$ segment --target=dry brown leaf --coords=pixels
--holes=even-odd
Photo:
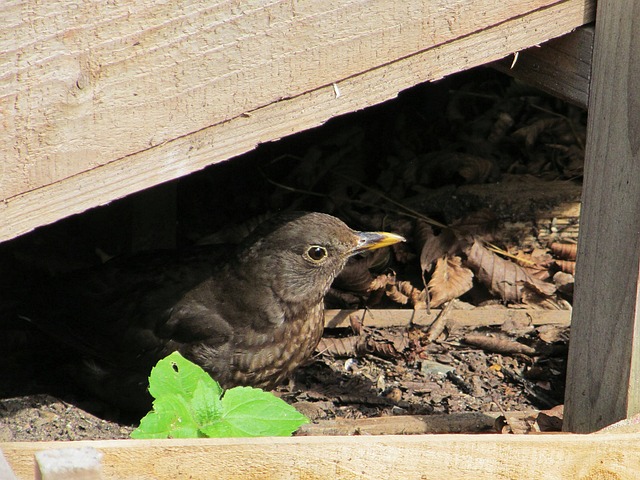
[[[496,120],[493,125],[490,133],[487,139],[489,143],[496,144],[505,137],[507,131],[513,126],[515,122],[513,118],[509,113],[505,112],[501,112]]]
[[[394,347],[398,352],[402,353],[407,349],[411,347],[412,343],[409,337],[407,330],[406,329],[396,333],[390,333],[387,338],[393,343]]]
[[[573,294],[575,280],[573,275],[568,273],[562,272],[557,272],[553,277],[554,284],[555,284],[558,291],[559,292],[565,295],[572,296]]]
[[[549,247],[555,256],[561,259],[575,261],[577,254],[577,244],[562,243],[558,242],[554,242]]]
[[[553,257],[544,249],[534,248],[533,250],[529,251],[518,250],[516,253],[510,252],[514,257],[515,260],[519,265],[538,271],[533,275],[540,279],[545,279],[549,277],[548,267],[554,262]]]
[[[535,286],[528,282],[524,282],[523,287],[521,292],[522,296],[522,303],[534,308],[548,310],[566,310],[565,302],[559,302],[554,296],[550,296],[541,291]]]
[[[569,330],[566,326],[550,325],[544,325],[537,328],[538,338],[543,341],[550,344],[558,342],[568,342],[568,336]]]
[[[349,315],[349,319],[351,330],[355,333],[353,334],[358,335],[362,334],[363,330],[363,317],[356,313],[352,313]]]
[[[426,309],[426,291],[415,288],[409,281],[401,281],[394,284],[390,283],[387,286],[386,295],[392,300],[400,304],[404,305],[408,304],[412,305],[414,309]]]
[[[575,271],[576,263],[575,261],[565,260],[556,260],[555,263],[558,268],[563,272],[568,274],[575,275]]]
[[[388,285],[386,292],[387,297],[393,301],[402,305],[406,305],[409,301],[409,297],[403,293],[398,289],[397,285]]]
[[[496,429],[499,433],[506,434],[527,434],[539,432],[539,428],[536,422],[538,416],[538,412],[505,412],[505,414],[496,419]]]
[[[420,251],[420,263],[422,271],[427,272],[432,272],[433,264],[437,259],[446,255],[455,253],[460,247],[461,244],[458,235],[451,229],[446,229],[437,234],[433,231],[432,226],[423,221],[418,221],[416,225],[415,234],[415,239],[417,247]]]
[[[398,287],[403,294],[409,298],[409,303],[416,309],[426,309],[426,291],[417,288],[413,286],[410,282],[406,281],[398,281]]]
[[[382,341],[376,340],[372,338],[367,338],[366,341],[359,345],[359,353],[364,354],[371,354],[383,357],[390,358],[395,358],[399,357],[399,353],[396,349],[393,343]]]
[[[387,333],[381,335],[380,330],[378,335],[370,335],[366,337],[365,341],[359,345],[359,351],[362,353],[366,353],[388,358],[396,358],[400,356],[400,352],[404,351],[409,345],[409,340],[407,334],[393,334]]]
[[[416,310],[423,310],[427,308],[426,299],[427,301],[427,290],[425,289],[420,290],[415,287],[410,296],[410,301],[415,311]]]
[[[475,241],[472,246],[465,251],[468,265],[474,272],[479,281],[486,285],[492,293],[496,294],[506,302],[520,303],[525,282],[536,288],[540,292],[548,296],[555,292],[555,285],[537,279],[532,271],[515,263],[502,258],[487,249],[480,242]]]
[[[539,136],[544,132],[555,127],[559,124],[564,123],[564,120],[556,117],[545,117],[537,120],[530,124],[515,131],[512,135],[514,137],[523,139],[526,146],[529,147],[533,146],[536,142]]]
[[[317,352],[331,355],[335,357],[352,357],[356,355],[359,341],[361,340],[359,336],[352,336],[348,337],[341,337],[337,338],[331,337],[322,337],[316,348]]]
[[[457,256],[446,256],[437,260],[436,266],[434,272],[428,285],[429,293],[431,297],[431,306],[435,308],[447,301],[457,298],[471,289],[473,285],[473,273],[470,269],[463,267],[461,258]]]
[[[457,172],[468,184],[475,183],[484,183],[493,175],[498,171],[496,164],[493,160],[475,155],[461,154],[460,163]]]
[[[540,432],[558,432],[562,431],[563,419],[563,405],[558,405],[548,410],[540,411],[536,420]]]
[[[403,296],[407,298],[407,303],[411,304],[415,309],[426,309],[426,291],[417,288],[413,286],[410,282],[406,281],[397,282],[397,286],[399,293]]]
[[[396,279],[395,273],[387,273],[378,275],[371,283],[370,286],[370,291],[381,290],[386,289],[388,286],[395,285]]]
[[[533,323],[531,318],[528,314],[526,317],[515,317],[509,318],[500,326],[500,330],[504,332],[513,336],[520,336],[532,331],[534,328]]]

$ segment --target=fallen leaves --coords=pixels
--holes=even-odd
[[[488,247],[481,234],[471,233],[465,228],[448,228],[435,233],[433,227],[423,222],[418,222],[416,229],[416,241],[420,249],[420,265],[429,296],[428,303],[429,307],[436,307],[467,293],[474,287],[474,281],[482,285],[493,295],[505,303],[518,304],[526,304],[539,308],[564,308],[553,298],[556,291],[555,285],[544,280],[550,276],[549,269],[551,259],[547,253],[539,249],[528,253],[520,251],[515,254],[502,253],[509,258],[504,258],[498,254],[501,250],[494,246]],[[474,222],[465,222],[463,218],[461,224],[470,225]]]
[[[350,317],[352,331],[355,335],[349,336],[335,337],[323,336],[316,348],[318,352],[336,357],[357,357],[369,354],[375,355],[381,358],[387,358],[392,359],[399,358],[410,345],[410,340],[406,330],[395,331],[387,329],[377,329],[365,327],[356,314]]]
[[[557,258],[555,262],[560,271],[573,275],[575,274],[575,269],[577,253],[577,244],[559,243],[555,242],[550,245],[550,249]]]
[[[435,308],[446,302],[459,297],[470,290],[473,285],[473,279],[474,275],[472,271],[462,265],[462,259],[458,256],[445,256],[437,260],[434,272],[428,284],[428,287],[431,298],[431,306]]]
[[[469,264],[475,272],[478,279],[487,286],[492,293],[499,296],[504,302],[521,303],[523,299],[523,289],[528,288],[544,295],[551,296],[555,291],[555,285],[538,280],[533,274],[533,270],[502,258],[487,249],[476,240],[467,251]]]

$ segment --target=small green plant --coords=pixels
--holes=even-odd
[[[236,387],[225,391],[202,368],[186,359],[177,351],[158,362],[151,372],[149,379],[149,391],[154,398],[153,409],[140,421],[140,426],[131,433],[131,437],[135,439],[166,438],[226,437],[288,436],[309,420],[288,404],[271,393],[253,387]]]

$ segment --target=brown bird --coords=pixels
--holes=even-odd
[[[312,354],[321,337],[323,329],[323,297],[350,257],[358,253],[404,241],[402,237],[391,233],[354,231],[337,218],[322,213],[297,213],[280,215],[262,224],[240,244],[232,249],[215,246],[198,247],[182,252],[158,252],[125,259],[116,259],[91,270],[76,273],[34,290],[18,314],[40,327],[65,348],[79,353],[80,361],[73,364],[72,376],[100,397],[127,410],[148,409],[151,399],[146,389],[151,368],[160,359],[176,350],[202,367],[225,388],[246,385],[270,389],[285,379]]]

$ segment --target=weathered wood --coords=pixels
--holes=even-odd
[[[587,109],[591,75],[591,61],[593,48],[594,30],[593,26],[586,26],[566,35],[538,46],[529,48],[518,53],[517,59],[511,56],[491,65],[501,72],[506,73],[524,82],[585,109]]]
[[[567,374],[565,428],[574,432],[589,432],[640,412],[640,322],[639,314],[640,214],[640,0],[601,0],[598,4],[586,153],[580,239],[578,247],[573,318]]]
[[[7,480],[18,480],[14,473],[11,467],[7,461],[2,451],[0,449],[0,479]]]
[[[475,480],[479,478],[507,478],[515,480],[534,480],[592,478],[636,479],[640,468],[640,434],[604,434],[600,435],[447,435],[316,437],[142,441],[115,441],[71,442],[72,446],[90,445],[103,453],[104,479],[135,480],[213,479],[332,478],[348,479],[401,478],[405,479],[436,478],[443,480]],[[33,478],[33,456],[36,451],[60,447],[59,442],[0,444],[14,470],[20,478],[25,480]]]
[[[463,433],[480,433],[494,431],[496,420],[503,414],[495,412],[460,412],[460,413],[425,415],[405,415],[352,419],[323,420],[304,425],[297,431],[297,435],[389,435]],[[532,412],[510,412],[522,418]]]
[[[563,240],[578,240],[580,203],[582,192],[582,186],[573,182],[544,180],[529,176],[504,174],[499,184],[482,184],[462,185],[455,190],[456,200],[463,203],[471,196],[477,205],[493,210],[503,225],[502,235],[507,239],[511,234],[515,238],[521,237],[521,245],[528,245]],[[530,227],[531,233],[524,237],[522,231]],[[495,210],[495,205],[500,205],[499,211]],[[511,227],[516,231],[508,232]],[[523,229],[522,222],[526,225]]]
[[[65,448],[46,450],[35,453],[36,467],[36,480],[102,480],[102,467],[101,463],[102,453],[90,446],[84,446],[76,448]]]
[[[594,0],[529,0],[520,2],[444,0],[397,2],[375,0],[370,2],[326,0],[293,7],[282,1],[241,9],[211,2],[187,8],[174,2],[136,2],[77,4],[67,1],[38,3],[26,1],[2,4],[0,18],[5,25],[12,25],[11,34],[0,40],[0,64],[6,65],[0,77],[0,110],[5,115],[0,133],[0,150],[5,157],[0,166],[0,242],[39,226],[180,176],[247,151],[259,143],[319,125],[331,117],[390,99],[405,88],[491,61],[565,33],[594,19]]]
[[[513,309],[492,307],[490,308],[476,308],[468,310],[461,310],[451,309],[447,315],[449,325],[464,326],[482,326],[501,325],[508,321],[513,321],[519,323],[530,321],[532,325],[546,325],[550,324],[563,325],[571,325],[571,310],[545,310]],[[428,314],[426,310],[396,309],[350,310],[325,310],[325,328],[346,328],[350,327],[349,316],[355,314],[362,318],[365,326],[370,326],[379,328],[410,325],[427,326],[431,325],[441,311],[440,309],[432,309]]]

